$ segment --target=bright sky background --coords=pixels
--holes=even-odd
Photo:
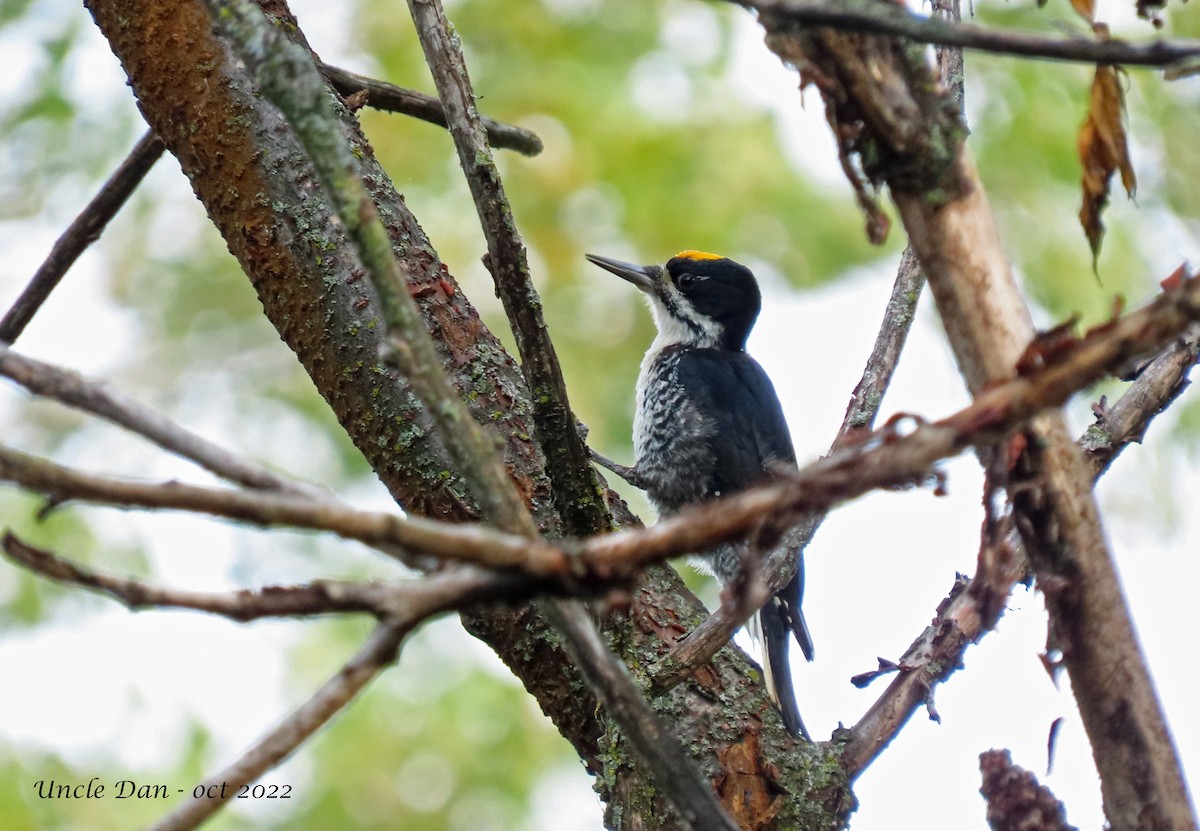
[[[294,623],[244,626],[189,613],[128,613],[114,604],[65,626],[0,636],[0,672],[8,679],[37,679],[35,684],[0,683],[0,741],[21,747],[71,753],[83,764],[115,747],[130,766],[165,761],[185,728],[183,713],[206,722],[227,755],[237,753],[306,693],[283,688],[285,647],[293,640]],[[1011,748],[1015,762],[1037,773],[1067,805],[1069,821],[1083,829],[1099,829],[1103,821],[1094,768],[1066,681],[1056,690],[1038,659],[1046,633],[1041,595],[1018,588],[997,631],[966,653],[966,669],[937,691],[940,726],[919,714],[855,788],[862,805],[851,824],[855,831],[892,829],[940,804],[939,828],[984,828],[977,754],[994,746]],[[876,655],[896,659],[928,622],[958,572],[972,573],[978,547],[981,478],[972,457],[947,464],[949,495],[939,498],[926,491],[874,495],[833,514],[809,551],[807,612],[816,642],[817,662],[797,667],[796,680],[805,721],[818,738],[856,720],[885,687],[886,679],[861,692],[849,685],[849,677],[875,667]],[[1185,509],[1169,529],[1145,506],[1160,493],[1200,493],[1200,475],[1193,459],[1152,462],[1154,453],[1134,447],[1101,482],[1100,498],[1129,599],[1190,781],[1200,772],[1200,716],[1195,709],[1192,606],[1200,575],[1200,517]],[[892,263],[815,292],[793,294],[779,276],[759,268],[768,302],[749,346],[776,382],[802,460],[819,456],[828,446],[871,344],[895,271]],[[133,533],[127,514],[96,511],[97,536],[144,540],[164,582],[196,588],[234,587],[240,529],[188,517],[143,519]],[[43,313],[54,325],[33,327],[21,350],[101,375],[127,343],[127,321],[95,290],[97,262],[86,256],[72,275],[72,290],[57,294]],[[963,405],[967,400],[927,296],[884,409],[938,417]],[[747,92],[771,97],[796,158],[834,184],[841,179],[819,108],[799,109],[793,78],[759,47],[759,33],[747,22],[741,41]],[[43,224],[1,225],[0,306],[9,303],[69,216]],[[599,829],[599,807],[582,770],[566,771],[545,784],[541,829]],[[309,0],[292,4],[319,51],[336,61],[345,45],[342,12],[334,5]],[[92,38],[92,51],[79,57],[79,81],[114,101],[127,94],[103,43]],[[492,655],[448,619],[426,629],[420,650],[463,653],[506,674]],[[1067,719],[1058,739],[1054,773],[1045,777],[1048,729],[1059,716]],[[154,171],[158,187],[187,189],[173,163]],[[274,780],[293,781],[306,775],[302,755]],[[1071,409],[1079,433],[1086,426],[1088,401],[1082,399]],[[383,508],[388,503],[381,488],[358,501]],[[19,44],[0,43],[0,52],[19,62]],[[11,407],[18,396],[4,385],[0,407]],[[0,566],[0,597],[5,591],[7,566]],[[1164,432],[1161,424],[1150,430],[1149,445]],[[145,673],[146,655],[153,655],[155,672]],[[170,464],[153,475],[180,474]]]

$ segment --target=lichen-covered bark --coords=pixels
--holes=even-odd
[[[475,516],[459,471],[453,470],[405,382],[380,362],[381,320],[377,301],[307,159],[280,113],[260,99],[251,81],[215,36],[202,0],[88,0],[87,5],[123,65],[146,119],[180,163],[197,195],[254,286],[267,314],[390,492],[411,513],[454,521]],[[851,802],[829,754],[802,748],[787,737],[747,658],[730,647],[695,678],[654,702],[748,828],[829,828],[843,823]],[[544,534],[562,535],[563,526],[550,500],[543,453],[534,440],[529,393],[520,372],[460,290],[376,160],[351,114],[344,113],[343,123],[365,181],[411,281],[409,287],[436,342],[445,367],[479,422],[494,426],[512,476]],[[671,813],[605,719],[535,606],[473,609],[463,617],[468,628],[495,648],[595,772],[614,827],[675,828]],[[627,617],[610,627],[615,647],[636,673],[702,617],[703,609],[668,568],[657,568],[644,576]],[[298,33],[282,2],[269,3],[278,24]]]
[[[871,184],[887,184],[922,265],[965,382],[973,394],[1014,375],[1018,361],[1035,334],[1029,310],[1017,286],[957,115],[957,104],[936,77],[920,46],[901,39],[799,27],[783,13],[763,15],[770,46],[820,89],[845,155],[854,154]],[[1092,492],[1092,477],[1059,412],[1046,412],[1030,422],[1026,449],[1012,469],[1021,473],[1021,486],[1011,488],[1015,521],[1050,612],[1052,638],[1061,651],[1098,768],[1108,821],[1117,829],[1196,828],[1187,788],[1130,619]],[[869,8],[882,0],[852,0]]]

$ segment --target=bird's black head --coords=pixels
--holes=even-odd
[[[699,251],[687,250],[670,259],[665,266],[641,266],[587,254],[590,261],[628,280],[649,296],[663,345],[682,344],[742,351],[761,308],[761,295],[755,278],[748,268],[730,259]]]

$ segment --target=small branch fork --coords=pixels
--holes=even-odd
[[[933,622],[911,645],[900,660],[882,670],[860,676],[862,686],[889,671],[900,673],[861,719],[852,728],[842,754],[842,765],[852,778],[865,769],[890,742],[917,709],[931,700],[933,688],[960,667],[966,649],[994,627],[1015,584],[1028,577],[1028,565],[1020,538],[1012,526],[1011,517],[1007,516],[985,522],[976,573],[969,581],[959,582],[938,608]],[[1188,386],[1186,378],[1200,353],[1200,329],[1193,324],[1178,341],[1170,343],[1140,374],[1111,409],[1098,404],[1097,421],[1077,442],[1092,462],[1094,475],[1098,479],[1122,450],[1141,439],[1150,423]],[[988,493],[995,489],[994,477],[989,476]]]
[[[862,33],[898,36],[918,42],[1020,57],[1074,62],[1167,68],[1179,66],[1200,57],[1200,42],[1187,40],[1159,41],[1137,44],[1115,39],[1100,40],[1084,37],[1062,38],[1017,31],[999,31],[975,25],[918,16],[895,4],[833,4],[816,0],[734,0],[739,4],[763,14],[769,14],[794,26],[819,27]]]
[[[751,534],[761,520],[779,513],[825,509],[877,488],[926,483],[936,463],[967,448],[994,444],[1042,410],[1059,405],[1077,390],[1105,376],[1109,370],[1173,342],[1200,314],[1200,280],[1193,278],[1164,293],[1146,308],[1098,326],[1072,344],[1060,346],[1044,365],[1027,374],[984,390],[971,405],[936,423],[909,417],[897,420],[774,484],[746,491],[686,512],[649,528],[612,533],[578,541],[553,542],[522,537],[477,524],[447,524],[355,509],[310,495],[209,488],[176,483],[141,483],[79,471],[8,448],[0,448],[0,479],[49,496],[55,503],[72,500],[126,507],[192,510],[260,525],[278,525],[327,531],[372,545],[389,543],[416,553],[563,582],[564,586],[598,585],[628,577],[649,563]],[[1145,384],[1168,384],[1156,370],[1143,374]]]
[[[652,528],[597,537],[566,549],[524,540],[527,550],[557,551],[574,582],[589,574],[604,579],[630,574],[641,564],[744,534],[769,514],[827,507],[874,487],[924,481],[933,462],[974,443],[990,443],[1043,407],[1053,406],[1106,371],[1171,340],[1200,314],[1200,281],[1190,278],[1143,310],[1098,327],[1030,374],[985,392],[975,404],[938,423],[922,423],[905,436],[892,424],[796,474],[790,481],[727,499],[720,511],[708,506]],[[8,537],[3,548],[12,559],[44,575],[97,589],[138,607],[150,603],[199,608],[237,618],[284,614],[315,614],[356,609],[409,622],[489,596],[526,596],[531,591],[557,591],[555,582],[531,589],[528,576],[500,586],[496,572],[469,568],[433,576],[434,585],[323,583],[226,596],[174,591],[92,573]],[[233,517],[273,523],[270,511],[295,512],[300,527],[322,527],[301,513],[325,518],[336,534],[359,527],[376,529],[365,536],[376,542],[430,545],[422,551],[453,553],[458,545],[483,557],[476,562],[500,562],[516,552],[515,539],[483,527],[457,526],[411,530],[422,523],[356,511],[313,497],[308,486],[297,485],[266,492],[221,491],[211,506],[238,505]],[[162,506],[203,503],[205,490],[171,483],[160,487],[83,474],[11,451],[0,453],[0,476],[64,500],[85,498],[129,506],[140,500]],[[281,751],[285,734],[299,742],[315,728],[314,719],[333,715],[332,700],[348,701],[362,685],[337,685],[337,697],[324,688],[294,716],[300,726],[285,724],[263,741],[275,749],[244,760],[250,781],[262,772],[261,759],[282,759],[295,745]],[[146,412],[115,395],[61,370],[72,383],[58,386],[60,396],[140,431],[147,421]],[[202,445],[186,452],[219,472],[246,479],[253,467],[233,465]],[[1177,390],[1181,382],[1160,378],[1159,366],[1179,366],[1170,350],[1143,372],[1139,384]],[[40,365],[6,352],[0,365],[11,378]],[[163,446],[183,447],[165,421],[146,427]],[[363,683],[389,659],[347,673]],[[541,554],[511,564],[527,573]],[[43,372],[31,386],[54,393]],[[396,631],[386,622],[377,633]],[[440,591],[438,581],[446,581],[448,594]],[[162,828],[195,827],[166,824]]]
[[[55,243],[51,251],[21,294],[0,320],[0,344],[14,344],[41,307],[84,251],[94,243],[163,154],[165,147],[152,131],[147,131],[141,138],[113,174]],[[368,105],[379,110],[403,114],[444,127],[448,124],[441,102],[435,98],[326,64],[321,64],[321,69],[337,91],[346,97],[366,90]],[[481,122],[492,145],[516,151],[528,156],[538,155],[544,149],[540,138],[531,131],[481,116]]]

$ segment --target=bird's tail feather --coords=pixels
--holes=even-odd
[[[769,693],[782,715],[785,726],[794,735],[802,737],[807,741],[812,741],[800,715],[790,670],[789,650],[791,637],[794,631],[776,598],[772,599],[750,623],[751,634],[756,636],[762,646],[764,679]]]

